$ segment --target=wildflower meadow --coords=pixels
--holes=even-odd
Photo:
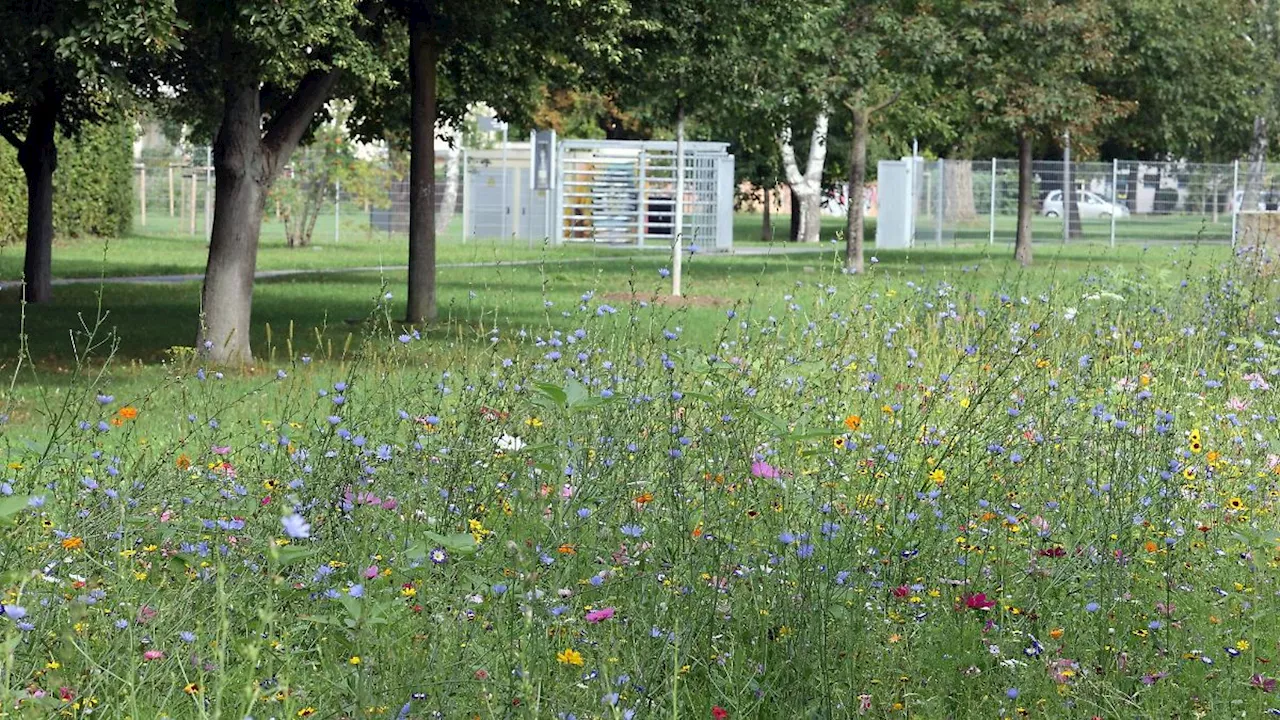
[[[74,333],[80,368],[38,394],[38,409],[0,425],[0,718],[318,718],[1208,718],[1280,716],[1278,405],[1280,309],[1272,282],[1236,258],[1187,246],[1150,248],[1136,271],[1107,265],[1015,271],[990,260],[928,273],[872,266],[864,277],[841,273],[838,259],[758,278],[747,293],[718,302],[656,302],[663,275],[647,265],[631,271],[635,293],[620,300],[589,278],[542,278],[541,319],[510,326],[491,318],[475,342],[445,342],[397,325],[381,300],[342,362],[294,348],[261,360],[255,373],[202,367],[192,354],[176,354],[145,382],[114,388],[90,353],[109,344],[89,322]]]

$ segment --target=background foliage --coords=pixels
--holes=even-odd
[[[59,166],[55,173],[54,228],[60,238],[86,235],[113,236],[125,232],[130,226],[133,211],[131,146],[133,131],[129,122],[119,119],[108,123],[86,126],[78,137],[59,136]],[[20,242],[25,234],[26,212],[26,187],[22,171],[18,164],[15,150],[7,144],[0,144],[0,246]]]

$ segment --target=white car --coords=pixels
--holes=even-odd
[[[1262,211],[1267,211],[1269,203],[1275,204],[1276,199],[1272,193],[1266,192],[1259,192],[1255,210]],[[1239,208],[1243,210],[1251,209],[1243,207],[1244,190],[1237,190],[1234,195],[1233,208]]]
[[[1113,216],[1122,217],[1128,216],[1130,212],[1125,205],[1107,200],[1092,192],[1077,190],[1077,206],[1080,219],[1108,218]],[[1053,190],[1045,196],[1042,206],[1042,215],[1049,217],[1060,217],[1063,213],[1062,194],[1061,190]]]

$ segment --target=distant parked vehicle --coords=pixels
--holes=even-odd
[[[1280,206],[1280,199],[1276,193],[1265,191],[1259,192],[1255,210],[1260,211],[1277,210]],[[1244,190],[1237,190],[1234,195],[1232,208],[1239,208],[1244,211],[1250,210],[1250,208],[1243,207]]]
[[[1124,204],[1112,202],[1103,198],[1095,193],[1088,191],[1077,190],[1076,195],[1078,212],[1081,219],[1090,219],[1128,216],[1131,212]],[[1047,217],[1061,217],[1063,213],[1062,190],[1054,190],[1046,195],[1042,204],[1042,214]]]

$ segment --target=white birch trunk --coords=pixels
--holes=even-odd
[[[800,204],[801,216],[798,238],[801,242],[818,242],[820,238],[820,223],[821,183],[827,148],[828,116],[824,109],[816,115],[805,171],[801,172],[795,155],[790,128],[785,128],[778,139],[787,183]]]

